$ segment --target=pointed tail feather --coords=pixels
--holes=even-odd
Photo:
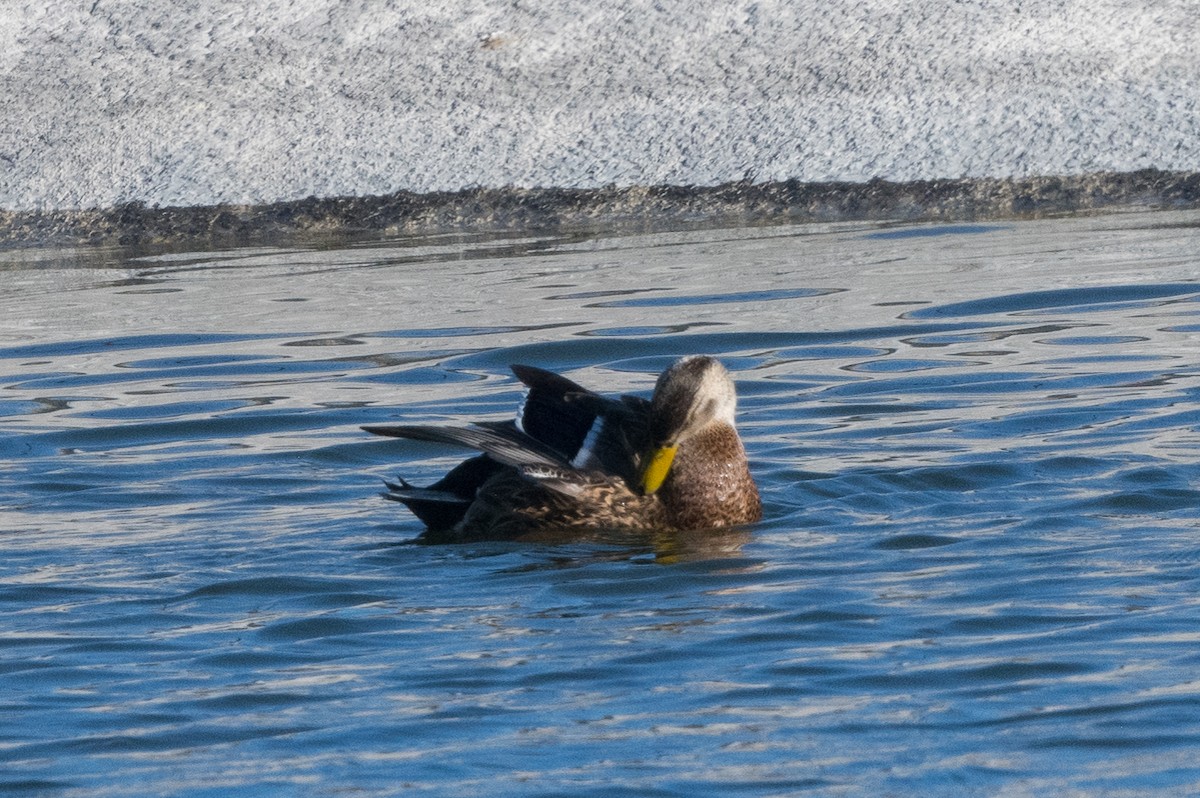
[[[385,481],[387,491],[382,495],[388,499],[402,503],[430,530],[437,532],[451,529],[463,518],[472,500],[447,491],[425,488],[416,488],[401,478],[398,483]]]

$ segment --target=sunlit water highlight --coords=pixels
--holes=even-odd
[[[795,795],[1188,795],[1200,791],[1200,541],[1200,347],[1200,215],[1157,213],[1037,222],[929,227],[807,226],[622,237],[436,239],[321,250],[250,250],[137,257],[121,252],[7,252],[0,292],[0,581],[0,792],[22,795]],[[420,527],[378,494],[380,476],[432,481],[462,453],[364,435],[358,424],[503,417],[520,397],[506,364],[532,362],[609,391],[644,391],[672,358],[692,351],[719,354],[739,378],[742,428],[767,506],[762,524],[717,535],[545,545],[407,546]]]

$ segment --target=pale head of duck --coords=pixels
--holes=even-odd
[[[715,423],[734,426],[736,409],[736,390],[733,380],[723,365],[713,357],[702,355],[693,355],[679,359],[659,377],[651,402],[651,434],[656,445],[677,446]]]

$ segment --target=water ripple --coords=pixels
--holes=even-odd
[[[6,302],[0,338],[0,544],[5,733],[0,744],[0,791],[31,795],[396,794],[484,795],[913,794],[1190,794],[1198,783],[1196,702],[1200,407],[1194,267],[1200,227],[1130,216],[993,225],[853,226],[703,231],[685,235],[417,242],[340,249],[177,254],[91,271],[40,266]],[[414,521],[377,496],[380,476],[432,481],[462,454],[425,444],[371,440],[357,426],[375,421],[454,422],[509,414],[521,395],[507,364],[531,361],[614,391],[644,392],[674,356],[701,350],[721,355],[738,377],[742,428],[768,513],[761,525],[719,534],[615,535],[534,545],[413,546]]]

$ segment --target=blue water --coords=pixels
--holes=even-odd
[[[932,227],[833,225],[627,236],[430,239],[367,246],[139,255],[117,251],[0,254],[0,718],[0,793],[15,795],[605,795],[1196,795],[1200,782],[1200,215],[1153,213],[1051,221]],[[534,545],[416,546],[416,521],[378,496],[381,477],[434,480],[462,454],[418,442],[371,439],[358,424],[502,417],[520,396],[506,364],[529,361],[610,391],[646,391],[666,362],[691,351],[719,354],[738,377],[741,426],[766,503],[763,523],[723,534]]]

